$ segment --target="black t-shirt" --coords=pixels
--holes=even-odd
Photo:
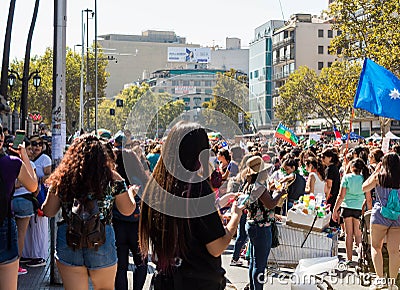
[[[181,269],[183,273],[183,282],[186,289],[217,289],[224,279],[225,270],[222,267],[221,257],[214,257],[207,251],[206,244],[207,244],[225,235],[225,230],[220,217],[216,210],[214,212],[205,216],[194,218],[190,220],[190,229],[192,236],[191,241],[188,243],[189,247],[187,257],[183,259]],[[192,197],[197,196],[196,191],[202,196],[209,194],[214,194],[206,181],[201,184],[193,185],[191,189]],[[192,283],[195,279],[196,283]]]
[[[339,193],[340,185],[340,176],[338,168],[336,165],[332,164],[333,165],[329,165],[327,169],[327,177],[326,179],[332,180],[332,185],[330,193],[330,195],[327,202],[333,206],[335,204],[337,197]]]
[[[298,173],[295,174],[296,179],[295,180],[288,188],[288,199],[289,201],[293,201],[298,200],[300,196],[304,195],[306,182],[303,176],[302,176]]]

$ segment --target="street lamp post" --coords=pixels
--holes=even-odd
[[[28,83],[30,79],[33,79],[33,84],[37,92],[38,87],[39,87],[41,82],[41,78],[39,74],[39,71],[37,70],[31,73],[26,77],[20,77],[19,73],[18,72],[11,69],[10,71],[9,69],[8,81],[11,91],[15,83],[17,78],[19,79],[18,80],[22,81],[23,86],[27,87]],[[21,120],[20,121],[20,126],[24,131],[25,129],[25,123],[27,116],[27,97],[24,92],[21,92],[20,109]],[[27,94],[27,89],[26,92]]]

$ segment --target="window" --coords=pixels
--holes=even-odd
[[[333,31],[332,30],[328,30],[328,38],[333,38]]]
[[[342,33],[342,31],[338,30],[337,32],[337,36],[340,36]]]
[[[211,87],[211,80],[206,80],[205,82],[205,86]]]
[[[258,78],[259,77],[259,73],[258,70],[255,70],[254,73],[254,78]]]
[[[332,66],[332,62],[328,62],[327,66],[330,67]]]
[[[318,62],[318,70],[322,70],[323,66],[323,62]]]
[[[172,94],[175,94],[175,88],[172,88],[171,91]]]
[[[322,46],[318,46],[318,54],[323,54],[324,52],[324,47]]]
[[[160,93],[164,93],[166,91],[162,88],[161,88],[157,91]]]
[[[189,80],[183,80],[183,86],[189,86]]]
[[[179,85],[179,81],[177,80],[172,80],[172,86],[178,86]]]
[[[200,81],[196,80],[194,82],[194,86],[200,86]]]
[[[250,79],[253,79],[253,74],[254,73],[250,72]]]
[[[207,94],[211,95],[212,93],[212,89],[205,89],[205,94]]]
[[[320,38],[324,37],[324,30],[323,29],[319,29],[318,32],[318,37]]]
[[[201,89],[200,88],[196,88],[196,93],[201,94]]]

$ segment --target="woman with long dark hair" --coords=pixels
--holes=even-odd
[[[386,285],[381,282],[385,282],[383,270],[383,263],[382,248],[384,239],[386,236],[387,247],[389,258],[389,271],[390,281],[389,289],[398,289],[393,283],[397,277],[400,266],[400,253],[399,251],[400,243],[400,157],[395,153],[388,153],[382,159],[382,163],[378,163],[374,172],[363,184],[362,191],[368,191],[375,188],[376,202],[373,207],[371,217],[371,250],[372,258],[377,277],[372,286],[375,290]]]
[[[229,244],[240,220],[242,211],[234,200],[231,210],[231,219],[225,228],[215,206],[215,196],[211,188],[209,178],[209,143],[206,131],[197,124],[180,121],[172,128],[164,144],[160,159],[143,193],[142,200],[139,233],[140,249],[145,257],[151,249],[157,268],[157,272],[153,278],[154,289],[166,289],[170,290],[183,289],[198,289],[219,290],[225,288],[226,280],[224,276],[225,272],[221,264],[221,255]]]
[[[326,173],[326,180],[325,193],[327,204],[331,205],[332,210],[336,202],[339,193],[340,185],[340,175],[338,167],[339,159],[337,151],[331,148],[326,148],[322,153],[322,163],[327,166]],[[339,227],[341,223],[340,221],[336,222],[331,219],[330,226]]]
[[[95,135],[83,135],[75,139],[59,165],[46,182],[50,185],[49,192],[43,206],[44,215],[51,217],[57,214],[60,208],[62,209],[63,219],[59,224],[57,231],[56,256],[58,268],[61,274],[64,289],[88,289],[88,280],[90,276],[94,289],[114,289],[114,283],[117,267],[117,259],[114,230],[111,225],[112,211],[114,203],[122,214],[127,215],[132,214],[135,208],[134,194],[133,190],[128,191],[125,182],[114,169],[115,164],[110,156],[109,149]],[[105,227],[105,244],[92,248],[84,246],[80,248],[70,247],[67,238],[67,229],[71,220],[73,204],[76,204],[76,200],[84,201],[91,200],[97,201],[97,206],[99,211],[100,221]]]

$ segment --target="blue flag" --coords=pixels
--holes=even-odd
[[[360,108],[368,111],[376,115],[400,120],[400,81],[393,73],[369,59],[366,57],[360,77],[354,103],[354,108]]]

